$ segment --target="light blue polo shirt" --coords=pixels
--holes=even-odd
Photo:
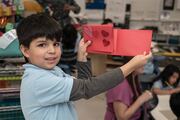
[[[69,100],[73,84],[73,78],[70,76],[66,74],[58,67],[56,67],[52,70],[48,70],[40,68],[31,64],[26,64],[22,66],[25,68],[24,74],[22,78],[20,96],[21,100],[21,104],[22,110],[26,120],[77,120],[77,116],[73,105]]]

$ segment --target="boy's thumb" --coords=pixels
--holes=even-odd
[[[150,52],[147,56],[146,54],[147,59],[153,58],[152,57],[152,53]]]
[[[91,43],[90,39],[89,42],[88,40],[85,44],[86,47],[90,45]]]

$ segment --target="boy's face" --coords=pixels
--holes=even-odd
[[[54,68],[59,61],[60,60],[61,52],[60,46],[60,42],[57,42],[54,40],[55,41],[49,40],[48,41],[46,37],[40,37],[35,39],[31,42],[31,43],[29,47],[30,48],[27,48],[23,46],[21,46],[21,50],[23,54],[29,61],[29,63],[30,63],[39,67],[46,69],[50,69]]]

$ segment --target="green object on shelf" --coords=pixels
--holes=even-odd
[[[9,23],[11,22],[7,23],[5,27],[5,31],[7,32],[13,29],[14,27],[13,23]]]
[[[14,80],[14,81],[19,80],[21,80],[21,76],[0,76],[0,82],[1,80],[5,81],[9,81]]]
[[[19,48],[19,43],[17,39],[15,40],[5,49],[0,48],[0,58],[15,57],[22,57],[22,54]]]

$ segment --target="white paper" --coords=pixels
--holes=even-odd
[[[134,20],[159,20],[160,12],[160,10],[161,0],[133,0],[131,6],[132,6],[131,15],[131,19]]]
[[[180,10],[180,0],[177,0],[177,9]]]
[[[17,39],[17,37],[15,29],[13,29],[3,34],[0,38],[0,48],[5,49],[16,39]]]
[[[85,17],[86,15],[87,19],[98,19],[102,20],[103,18],[104,11],[102,10],[86,10],[85,13]]]
[[[125,0],[106,0],[106,12],[105,17],[108,18],[112,19],[115,23],[116,22],[124,23],[125,17],[125,10],[126,4]]]

